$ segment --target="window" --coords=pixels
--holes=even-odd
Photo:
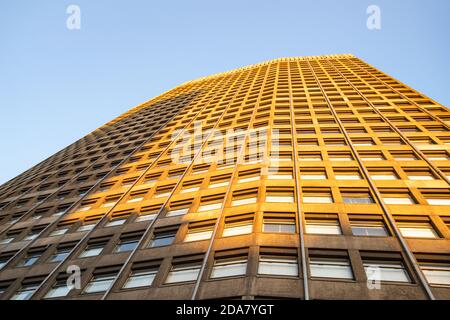
[[[151,247],[157,247],[169,245],[174,241],[176,234],[176,230],[170,230],[172,231],[162,232],[155,232],[155,233],[152,240],[150,244]]]
[[[383,200],[386,204],[393,205],[409,205],[417,203],[415,201],[409,193],[410,192],[404,191],[397,191],[399,192],[391,191],[393,192],[387,191],[381,192]]]
[[[224,187],[228,185],[229,183],[230,175],[221,175],[219,176],[211,177],[210,181],[209,188],[215,188]]]
[[[242,190],[234,191],[233,193],[233,197],[231,205],[233,206],[237,206],[256,203],[257,201],[258,190],[256,189],[252,189],[248,190]]]
[[[69,254],[71,252],[72,248],[68,247],[69,248],[58,248],[56,252],[50,257],[49,262],[60,262],[64,260]]]
[[[83,292],[88,294],[93,293],[98,293],[107,291],[111,286],[116,278],[117,272],[110,272],[112,273],[100,274],[94,275],[84,289]]]
[[[114,196],[112,197],[107,197],[105,201],[102,205],[102,207],[114,207],[118,201],[119,201],[120,197]]]
[[[157,215],[156,213],[152,214],[148,213],[141,213],[136,219],[135,221],[137,222],[152,221],[156,219]]]
[[[30,233],[22,240],[26,241],[31,241],[35,239],[39,236],[41,232],[44,228],[40,228],[36,229],[32,229]]]
[[[350,224],[353,236],[389,236],[389,234],[384,223],[381,219],[379,220],[364,220],[363,221],[364,217],[358,218],[354,218],[350,217]]]
[[[21,234],[22,230],[13,230],[15,231],[11,231],[6,234],[5,238],[1,239],[0,241],[0,245],[3,244],[7,244],[12,242],[13,241]]]
[[[261,255],[259,260],[258,269],[258,274],[265,275],[272,275],[289,276],[298,277],[298,267],[297,256],[269,255]]]
[[[429,170],[427,169],[404,169],[404,170],[407,175],[409,180],[435,180],[436,178],[434,174]]]
[[[189,227],[188,231],[185,237],[184,242],[190,242],[197,241],[206,240],[211,238],[214,230],[215,225],[216,224],[208,222],[210,223],[200,222],[202,223],[192,223]]]
[[[189,202],[188,204],[174,205],[172,204],[169,211],[167,212],[166,216],[169,217],[184,215],[188,213],[190,209],[191,203]]]
[[[314,214],[306,214],[306,223],[305,225],[306,233],[311,234],[334,235],[341,235],[342,233],[339,222],[337,217],[333,218],[324,218],[322,219],[314,217],[313,218]]]
[[[198,209],[199,212],[203,212],[213,210],[221,209],[222,207],[223,197],[221,196],[222,197],[213,199],[215,198],[210,199],[210,197],[202,197],[201,204]]]
[[[298,157],[299,161],[322,161],[322,157],[320,152],[299,152],[299,153]]]
[[[401,261],[383,261],[369,260],[363,259],[363,264],[367,278],[371,281],[375,281],[400,282],[411,282],[409,275]]]
[[[338,180],[361,180],[362,178],[360,173],[358,169],[347,169],[335,168],[334,171],[335,179]]]
[[[431,285],[437,285],[450,286],[450,263],[428,262],[420,262],[419,265],[427,280]]]
[[[61,226],[56,229],[49,234],[49,237],[51,237],[63,235],[69,231],[70,227],[71,226]]]
[[[421,190],[424,197],[429,205],[442,205],[446,206],[450,205],[450,195],[448,192],[444,192],[440,191],[443,189],[441,189],[436,191],[430,190]]]
[[[127,203],[136,203],[144,200],[145,198],[146,193],[147,195],[148,190],[139,190],[141,191],[136,191],[131,193],[129,199],[128,197]]]
[[[368,170],[370,175],[373,180],[397,180],[398,176],[393,168],[369,168]]]
[[[273,168],[269,168],[268,179],[273,180],[292,180],[293,178],[292,169],[290,168],[275,168],[271,167]]]
[[[328,178],[327,177],[325,169],[301,169],[300,175],[300,179],[307,180],[325,180]]]
[[[124,289],[134,288],[138,288],[151,286],[158,271],[158,267],[151,267],[149,268],[133,270],[132,270],[128,278],[123,286]]]
[[[33,252],[29,253],[26,257],[17,264],[17,267],[27,267],[32,265],[41,257],[43,253],[42,251],[37,251],[39,252]]]
[[[348,189],[344,190],[341,190],[341,195],[344,203],[349,204],[371,204],[375,202],[369,192],[362,190],[355,189],[357,190],[355,190]]]
[[[106,244],[107,243],[91,243],[93,244],[88,244],[88,245],[85,249],[80,255],[79,257],[82,258],[91,257],[99,255],[103,250]]]
[[[376,152],[362,151],[357,152],[359,153],[360,158],[364,161],[377,161],[386,160],[382,152]]]
[[[119,243],[118,243],[113,251],[117,253],[130,251],[134,250],[137,246],[141,237],[142,236],[137,235],[135,236],[128,236],[120,239]]]
[[[270,233],[296,233],[295,214],[288,214],[281,217],[276,217],[277,213],[270,215],[265,213],[263,221],[263,232]]]
[[[202,179],[197,179],[199,180],[193,180],[184,182],[180,193],[186,193],[195,192],[199,190],[202,182]]]
[[[439,237],[432,225],[428,222],[397,222],[397,225],[401,233],[404,237],[419,238],[427,238],[434,239]]]
[[[248,215],[230,216],[225,218],[225,226],[221,237],[227,237],[240,235],[252,233],[253,229],[253,214],[246,214]]]
[[[266,192],[266,202],[279,203],[294,203],[295,201],[294,192],[289,189],[284,189],[279,188],[281,189],[268,189]]]
[[[411,151],[390,151],[391,155],[393,156],[395,160],[400,161],[409,161],[416,160],[418,159],[416,155]]]
[[[312,277],[323,278],[353,279],[353,273],[351,268],[350,261],[346,258],[336,258],[314,257],[310,257],[310,272]]]
[[[22,284],[22,285],[14,294],[10,299],[11,300],[29,300],[34,293],[37,289],[39,287],[40,283],[29,283],[27,284]]]
[[[81,225],[77,230],[77,232],[84,232],[92,230],[95,226],[97,224],[93,223],[88,223]]]
[[[67,279],[63,279],[65,280],[61,280],[57,281],[47,293],[44,297],[45,298],[53,298],[64,297],[68,295],[69,293],[73,288],[73,287],[68,285],[67,283]]]
[[[171,269],[167,277],[165,282],[166,284],[193,281],[197,280],[201,267],[201,263],[197,262],[192,263],[186,263],[174,264]]]
[[[314,189],[308,190],[310,189],[307,189],[303,190],[303,195],[302,200],[303,198],[303,203],[333,203],[333,198],[331,192],[332,191],[321,189]]]
[[[239,176],[238,183],[243,183],[256,181],[260,180],[261,172],[260,174],[260,169],[254,169],[256,170],[251,170],[240,172],[239,171]]]
[[[123,217],[123,216],[121,217],[112,217],[105,225],[105,227],[110,227],[122,225],[127,221],[128,217]]]
[[[350,152],[329,152],[328,154],[330,162],[331,161],[352,161],[354,160],[353,157]]]
[[[1,256],[0,257],[0,270],[6,265],[13,255],[3,255]]]
[[[246,274],[247,264],[247,256],[237,256],[239,257],[225,258],[216,258],[211,274],[211,278],[219,278],[237,276],[241,276]]]

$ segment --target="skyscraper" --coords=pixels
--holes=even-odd
[[[312,299],[450,299],[450,112],[445,107],[351,55],[332,55],[277,59],[187,82],[127,112],[0,187],[0,299],[252,299],[275,298]]]

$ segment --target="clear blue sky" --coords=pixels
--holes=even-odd
[[[46,0],[0,0],[0,150],[5,150],[0,157],[0,184],[13,177],[130,108],[183,82],[198,77],[278,57],[346,53],[352,53],[447,106],[450,106],[450,66],[449,61],[450,1],[354,0],[274,1],[254,0],[198,1],[182,0],[178,1]],[[382,29],[377,32],[366,29],[366,9],[371,3],[381,7]],[[67,6],[76,3],[81,9],[81,29],[71,31],[66,28]]]

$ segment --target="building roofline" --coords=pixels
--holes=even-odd
[[[213,78],[230,74],[237,72],[246,70],[278,62],[286,62],[306,60],[319,60],[328,59],[351,58],[356,57],[352,54],[332,54],[330,55],[308,56],[281,57],[245,66],[239,67],[234,69],[205,76],[191,80],[185,82],[180,85],[181,86],[200,81],[202,81]]]

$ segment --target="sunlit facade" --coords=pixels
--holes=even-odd
[[[187,82],[132,109],[0,187],[0,299],[235,299],[450,299],[450,112],[445,107],[351,55],[331,55],[308,57],[282,58]]]

